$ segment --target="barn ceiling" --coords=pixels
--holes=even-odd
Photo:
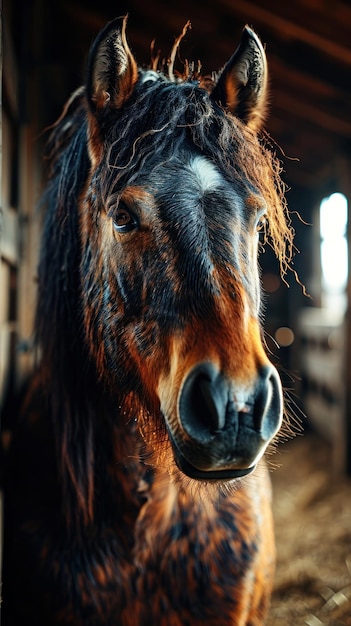
[[[351,153],[351,1],[344,0],[296,0],[284,3],[279,0],[194,0],[190,3],[184,0],[166,4],[160,0],[141,0],[123,1],[112,4],[110,0],[52,0],[48,3],[43,0],[13,0],[11,7],[12,26],[23,62],[26,67],[29,116],[34,91],[39,91],[43,122],[52,121],[71,91],[82,82],[84,64],[89,47],[94,37],[105,22],[118,15],[129,13],[128,40],[139,64],[148,64],[150,43],[155,38],[157,47],[167,56],[175,37],[180,33],[185,22],[190,18],[192,26],[181,46],[181,56],[190,60],[201,60],[204,73],[221,68],[237,46],[242,28],[247,22],[257,31],[266,47],[270,72],[271,103],[267,129],[285,154],[284,163],[288,182],[303,188],[323,187],[338,177],[338,172]],[[29,76],[36,76],[36,84],[28,84]],[[18,30],[18,17],[23,24]]]

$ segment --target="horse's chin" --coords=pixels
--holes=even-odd
[[[213,469],[206,470],[200,469],[192,464],[183,454],[177,445],[172,436],[170,436],[175,463],[180,471],[191,479],[204,482],[226,482],[244,477],[250,474],[255,470],[256,466],[255,464],[247,468],[235,468]]]
[[[256,465],[246,469],[234,469],[212,470],[207,471],[198,469],[185,459],[185,458],[179,451],[174,454],[175,461],[179,469],[190,478],[200,481],[206,482],[210,481],[225,482],[244,477],[252,473],[255,469]]]

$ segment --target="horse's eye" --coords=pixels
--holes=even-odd
[[[261,241],[262,244],[264,242],[266,237],[267,221],[264,215],[258,221],[256,226],[256,230],[260,241]]]
[[[260,232],[265,230],[267,225],[267,220],[265,216],[263,216],[257,220],[256,228],[257,232]]]
[[[121,202],[113,215],[113,225],[115,230],[120,233],[126,233],[131,231],[138,226],[138,222],[136,216]]]

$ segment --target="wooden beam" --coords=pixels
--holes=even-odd
[[[274,107],[282,110],[300,118],[307,120],[311,123],[324,129],[332,133],[338,134],[344,138],[351,138],[351,123],[332,114],[322,110],[316,106],[312,105],[305,101],[297,99],[280,90],[274,93]]]
[[[323,80],[292,65],[285,59],[279,58],[274,54],[268,53],[268,63],[270,75],[270,85],[273,91],[283,88],[285,91],[287,88],[301,91],[301,95],[307,95],[316,99],[321,99],[335,102],[339,101],[341,105],[347,103],[350,95],[345,82],[345,89],[342,89],[338,86],[332,85],[325,76]]]
[[[331,40],[299,24],[297,24],[247,0],[235,0],[235,3],[230,0],[217,0],[218,4],[225,8],[232,13],[239,13],[255,23],[259,22],[271,29],[273,29],[290,38],[299,40],[313,47],[321,52],[325,55],[328,55],[345,64],[351,65],[351,48]]]

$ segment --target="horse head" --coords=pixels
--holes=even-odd
[[[77,96],[88,117],[87,134],[90,165],[87,180],[80,195],[81,262],[80,276],[86,340],[102,380],[117,398],[137,397],[140,408],[139,427],[157,464],[167,448],[184,474],[199,480],[228,480],[251,473],[282,425],[282,394],[279,376],[264,351],[260,318],[260,285],[258,263],[259,231],[270,227],[274,246],[281,259],[288,229],[284,206],[278,191],[275,160],[257,136],[267,107],[267,66],[264,50],[256,34],[246,26],[239,47],[216,79],[205,80],[198,76],[168,77],[158,70],[139,70],[125,36],[126,18],[112,21],[99,35],[90,53],[85,91]],[[169,444],[160,446],[160,432],[164,433]]]

